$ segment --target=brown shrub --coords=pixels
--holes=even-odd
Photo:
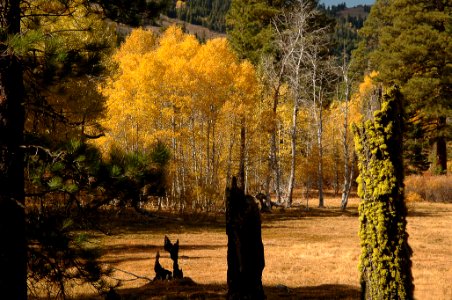
[[[452,202],[452,175],[433,176],[427,175],[412,175],[405,178],[405,190],[407,197],[406,196],[407,201],[416,200],[420,198],[425,201],[442,202]]]
[[[405,197],[405,201],[408,203],[422,202],[424,200],[418,193],[411,191],[410,191],[406,193]]]

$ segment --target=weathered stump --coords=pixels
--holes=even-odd
[[[183,278],[183,274],[182,269],[179,269],[178,261],[179,241],[178,239],[173,245],[167,236],[165,236],[164,243],[164,247],[165,251],[169,252],[170,256],[173,261],[173,278],[176,279],[181,279]]]
[[[172,273],[168,270],[162,267],[159,261],[160,256],[159,252],[157,252],[154,266],[154,270],[156,274],[154,280],[168,280],[172,278]]]
[[[179,243],[178,239],[173,245],[167,236],[165,236],[164,241],[164,250],[170,253],[170,257],[173,262],[173,271],[172,273],[168,270],[162,267],[159,261],[160,255],[158,251],[157,253],[154,268],[156,275],[154,280],[177,279],[183,279],[183,271],[179,268],[178,261]]]
[[[226,187],[226,232],[228,236],[228,244],[227,259],[228,265],[227,278],[228,290],[227,299],[231,300],[248,299],[265,299],[262,283],[262,272],[265,266],[264,251],[261,234],[261,222],[259,208],[253,197],[245,194],[243,190],[237,186],[237,179],[234,177],[230,188]]]

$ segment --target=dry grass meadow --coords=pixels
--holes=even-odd
[[[112,218],[106,224],[112,235],[96,235],[95,243],[104,250],[103,262],[116,269],[113,276],[124,281],[118,290],[123,299],[224,299],[226,292],[226,252],[227,238],[224,228],[223,216],[191,216],[183,221],[170,221],[163,219],[151,221],[132,214],[124,217],[120,224]],[[262,224],[266,263],[263,275],[263,281],[268,299],[359,299],[359,284],[357,267],[360,251],[358,234],[357,199],[352,199],[347,212],[343,213],[339,210],[340,198],[327,198],[326,209],[313,208],[307,212],[302,208],[293,208],[284,212],[277,210],[270,214],[263,214]],[[417,202],[409,204],[408,231],[410,235],[409,242],[414,252],[412,259],[416,299],[452,299],[452,235],[450,230],[452,226],[452,204]],[[191,278],[196,284],[187,281],[177,282],[150,282],[145,279],[138,279],[129,273],[150,278],[154,276],[153,265],[156,252],[161,251],[161,264],[168,269],[173,268],[168,253],[163,252],[163,239],[166,234],[171,240],[180,239],[180,263],[185,275]],[[88,289],[83,289],[84,296],[78,288],[78,299],[97,299],[94,292],[87,294]],[[311,200],[311,207],[315,206],[315,200]]]

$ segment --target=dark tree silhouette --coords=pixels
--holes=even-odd
[[[154,280],[160,280],[171,279],[172,277],[172,275],[170,271],[165,269],[166,268],[162,267],[159,261],[160,256],[159,252],[157,252],[155,261],[154,270],[156,274]]]
[[[228,267],[227,276],[228,292],[227,299],[265,299],[262,283],[262,272],[265,266],[264,251],[261,234],[261,222],[259,209],[257,204],[252,196],[245,195],[243,190],[237,186],[237,178],[233,176],[231,187],[226,187],[226,232],[228,236],[228,244],[227,257]]]
[[[18,58],[14,54],[6,45],[9,36],[20,34],[20,0],[0,0],[0,23],[1,27],[0,34],[0,235],[2,239],[0,246],[0,289],[5,299],[15,299],[19,300],[27,298],[27,285],[26,281],[27,275],[26,262],[27,264],[25,232],[24,193],[24,156],[21,147],[24,137],[23,131],[24,125],[24,99],[23,70]]]
[[[182,269],[179,269],[178,260],[179,244],[179,240],[177,240],[173,245],[167,236],[165,236],[164,241],[164,247],[165,251],[169,252],[170,256],[173,261],[173,278],[176,279],[181,279],[183,278],[183,274]]]

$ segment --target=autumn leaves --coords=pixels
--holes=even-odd
[[[202,45],[194,36],[184,34],[180,28],[172,26],[159,36],[150,31],[135,29],[112,58],[117,65],[117,70],[100,89],[107,100],[107,115],[101,122],[107,131],[107,136],[96,142],[107,152],[112,145],[126,151],[145,151],[159,140],[171,148],[172,160],[169,176],[172,182],[172,189],[175,197],[185,194],[189,187],[195,187],[196,199],[201,200],[207,189],[217,185],[224,177],[223,170],[232,168],[237,142],[236,129],[243,114],[253,116],[252,105],[255,105],[259,87],[254,67],[248,61],[240,61],[232,51],[224,38],[213,39]]]

